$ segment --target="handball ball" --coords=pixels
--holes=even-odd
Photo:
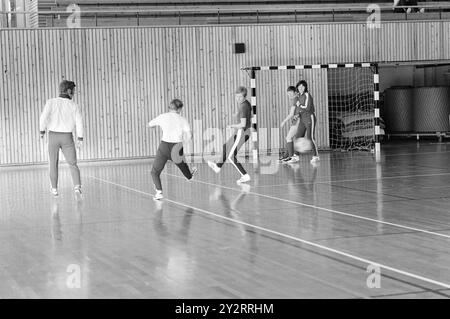
[[[307,138],[298,138],[294,143],[294,149],[298,152],[303,153],[311,151],[313,149],[313,145],[311,140]]]

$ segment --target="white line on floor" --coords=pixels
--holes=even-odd
[[[295,241],[331,252],[349,258],[371,265],[376,265],[387,270],[409,277],[449,289],[450,289],[450,284],[441,282],[425,277],[382,264],[363,258],[341,251],[318,244],[299,238],[262,227],[226,217],[203,209],[198,208],[169,199],[164,199],[164,201],[189,208],[203,213],[209,215],[232,222],[247,226],[255,229],[269,233]],[[91,176],[87,176],[93,179],[138,193],[148,196],[152,196],[152,194],[145,192],[123,185],[99,178]]]

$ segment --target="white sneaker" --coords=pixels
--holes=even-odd
[[[50,190],[52,194],[54,197],[58,197],[59,196],[58,192],[56,188],[51,188],[51,190]]]
[[[74,191],[76,195],[82,195],[81,187],[82,186],[78,185],[74,187]]]
[[[248,182],[251,180],[250,176],[247,174],[243,176],[237,181],[238,184]]]
[[[313,156],[311,161],[311,165],[312,164],[316,163],[320,161],[320,157],[318,156]]]
[[[287,155],[284,156],[279,158],[278,162],[281,163],[282,163],[288,160],[289,159],[291,158]]]
[[[217,165],[217,164],[211,161],[209,161],[207,162],[209,167],[216,173],[219,173],[220,172],[220,168]]]
[[[292,158],[293,157],[287,157],[285,158],[281,160],[280,159],[280,163],[284,164],[289,163]]]
[[[299,161],[299,156],[297,155],[293,155],[295,156],[292,156],[290,160],[286,161],[286,163],[294,163]]]
[[[160,200],[164,198],[162,192],[162,191],[157,190],[154,196],[154,200]]]

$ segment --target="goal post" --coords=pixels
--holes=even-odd
[[[373,152],[378,162],[381,152],[380,141],[384,133],[380,116],[380,103],[378,63],[368,62],[366,63],[331,63],[325,64],[291,65],[261,66],[245,67],[240,70],[248,71],[251,81],[252,129],[252,146],[253,162],[258,164],[259,151],[258,122],[257,118],[258,106],[262,104],[257,99],[257,72],[279,70],[311,70],[320,69],[327,74],[327,96],[329,115],[329,129],[330,148],[337,150],[364,150]]]

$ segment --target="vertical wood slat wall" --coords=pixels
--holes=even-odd
[[[80,155],[81,159],[110,159],[154,156],[160,136],[160,131],[146,128],[145,123],[166,110],[168,102],[173,98],[180,98],[185,104],[184,112],[194,129],[194,143],[192,151],[198,153],[211,150],[207,146],[211,141],[201,141],[206,128],[217,128],[221,133],[232,120],[235,106],[233,91],[239,85],[251,86],[249,76],[239,68],[246,66],[303,64],[342,62],[389,61],[435,59],[450,59],[450,21],[398,22],[384,23],[380,29],[369,29],[362,23],[217,26],[125,28],[0,30],[0,165],[43,162],[47,160],[45,147],[38,137],[39,115],[46,100],[57,95],[58,83],[63,79],[75,80],[79,88],[75,99],[83,108],[86,136],[86,144]],[[315,99],[318,118],[319,146],[328,146],[327,83],[324,70],[304,71],[262,71],[257,74],[258,118],[259,128],[277,128],[287,111],[286,87],[297,82],[302,76],[310,81],[310,90]],[[233,54],[233,44],[240,42],[246,43],[246,54]],[[270,135],[262,135],[259,146],[271,147]],[[284,131],[279,133],[279,144],[283,143]],[[215,142],[216,148],[223,141],[219,139]]]

